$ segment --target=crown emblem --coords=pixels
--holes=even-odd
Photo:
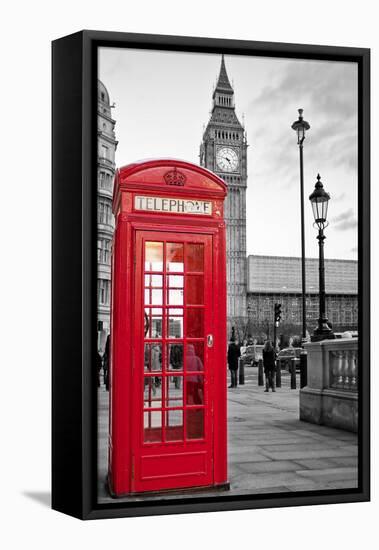
[[[182,173],[178,171],[175,166],[175,168],[174,169],[168,172],[164,175],[164,179],[167,185],[184,186],[186,180],[186,176]]]

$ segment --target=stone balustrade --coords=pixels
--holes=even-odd
[[[358,383],[358,349],[345,349],[335,350],[331,350],[329,350],[329,386],[338,390],[357,391]]]
[[[358,363],[358,339],[346,339],[326,340],[319,342],[312,342],[305,345],[307,353],[308,385],[300,390],[300,419],[310,422],[327,425],[357,432],[358,414],[358,378],[359,374]]]

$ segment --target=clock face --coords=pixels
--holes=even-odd
[[[222,147],[217,151],[216,160],[218,168],[224,172],[232,172],[238,170],[239,161],[237,152],[233,148],[227,147]]]

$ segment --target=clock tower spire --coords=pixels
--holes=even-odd
[[[230,82],[226,69],[224,55],[222,55],[219,76],[212,95],[212,106],[210,118],[204,132],[200,149],[200,164],[214,172],[225,181],[228,187],[228,194],[225,205],[225,215],[227,239],[227,291],[228,333],[230,336],[233,325],[239,340],[245,336],[247,321],[246,299],[247,291],[246,256],[246,199],[247,177],[247,148],[246,133],[235,112],[234,90]]]

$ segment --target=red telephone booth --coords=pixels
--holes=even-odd
[[[113,248],[110,403],[109,478],[110,491],[116,496],[144,492],[196,487],[227,487],[226,390],[226,259],[223,205],[227,191],[224,182],[208,170],[183,161],[159,159],[131,164],[120,169],[116,172],[113,206],[116,223]]]

